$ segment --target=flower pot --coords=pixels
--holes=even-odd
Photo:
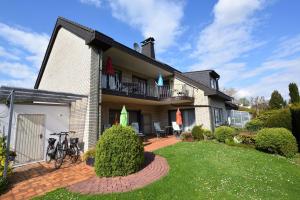
[[[90,166],[94,166],[95,158],[90,157],[86,159],[86,164]]]

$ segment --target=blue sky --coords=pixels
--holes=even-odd
[[[295,82],[300,86],[300,28],[299,24],[300,14],[300,0],[214,0],[206,1],[172,0],[89,0],[45,1],[29,0],[25,1],[5,0],[0,2],[0,85],[10,85],[28,87],[33,87],[40,65],[57,17],[62,16],[105,33],[116,40],[130,47],[135,42],[139,42],[150,35],[156,39],[156,53],[158,59],[169,64],[182,71],[209,69],[215,69],[221,76],[221,87],[238,89],[238,96],[253,96],[262,95],[268,98],[273,90],[277,89],[288,99],[288,83]]]

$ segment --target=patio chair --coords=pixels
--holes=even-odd
[[[138,122],[132,122],[131,125],[135,131],[138,136],[142,138],[146,137],[145,136],[144,134],[139,131],[139,126]]]
[[[178,124],[176,122],[172,122],[173,134],[177,136],[179,136],[180,135],[182,131]]]
[[[160,123],[158,122],[154,122],[154,127],[157,137],[161,137],[159,136],[164,135],[165,137],[166,133],[164,129],[163,131],[160,126]]]

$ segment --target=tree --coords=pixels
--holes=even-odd
[[[259,114],[261,110],[266,110],[268,107],[268,103],[263,96],[258,96],[254,97],[251,97],[250,101],[251,105],[251,108],[255,110],[254,114],[253,112],[253,117],[255,117]]]
[[[269,105],[270,109],[279,109],[283,107],[285,103],[283,98],[280,93],[276,90],[274,90],[271,95],[271,100],[270,98]]]
[[[293,104],[300,103],[300,100],[299,91],[296,83],[290,83],[289,86],[289,90],[290,102]]]

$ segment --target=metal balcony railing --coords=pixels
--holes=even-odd
[[[136,95],[136,96],[149,97],[161,99],[165,99],[175,97],[194,97],[194,89],[187,89],[187,88],[186,84],[178,85],[172,87],[168,85],[163,86],[151,85],[147,85],[142,83],[132,82],[125,82],[115,81],[114,79],[110,80],[106,80],[106,75],[102,80],[102,89],[109,90],[107,91],[119,92],[129,96]],[[177,89],[172,89],[175,88]]]

